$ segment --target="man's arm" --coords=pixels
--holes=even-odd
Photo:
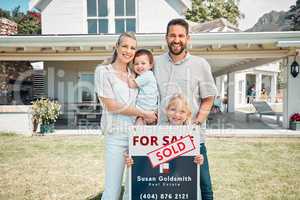
[[[209,113],[210,113],[210,111],[212,107],[214,99],[214,96],[208,96],[210,97],[203,98],[201,99],[201,103],[197,114],[195,120],[194,118],[193,123],[198,124],[203,124],[207,118]]]

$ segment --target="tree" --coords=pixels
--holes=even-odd
[[[20,11],[20,6],[18,6],[11,11],[5,10],[0,9],[0,17],[3,17],[13,21],[17,23],[18,29],[18,34],[26,34],[24,35],[33,34],[41,34],[41,20],[40,13],[27,11],[27,12],[25,15],[24,13]]]
[[[238,21],[239,19],[244,17],[244,16],[240,11],[238,7],[239,0],[192,0],[192,9],[188,9],[186,13],[186,19],[190,20],[194,22],[201,22],[210,21],[214,19],[223,18],[227,19],[230,22],[235,25],[238,25]]]
[[[10,12],[8,10],[4,10],[0,8],[0,18],[5,18],[10,19]]]
[[[300,30],[300,0],[297,0],[296,3],[296,5],[292,5],[290,8],[290,9],[287,13],[286,19],[288,19],[289,20],[290,30],[295,31]]]
[[[35,12],[30,12],[28,11],[26,15],[21,18],[18,23],[18,33],[20,34],[24,34],[28,35],[28,34],[32,35],[33,34],[41,34],[41,25],[40,14]]]

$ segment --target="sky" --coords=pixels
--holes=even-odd
[[[16,6],[20,5],[20,9],[22,12],[26,12],[28,9],[29,0],[0,0],[0,8],[7,10],[11,10],[15,8]]]
[[[252,27],[262,15],[273,10],[278,11],[288,11],[291,5],[295,5],[296,0],[240,0],[240,2],[239,7],[241,12],[245,15],[244,19],[239,22],[240,26],[239,26],[241,30],[245,30]]]
[[[277,11],[281,11],[281,10],[285,11],[289,10],[289,9],[291,5],[295,5],[296,0],[240,0],[240,2],[239,6],[242,13],[244,13],[245,17],[245,18],[240,21],[240,29],[245,30],[252,27],[263,14],[269,12],[273,10]],[[0,8],[5,9],[11,10],[12,9],[19,5],[21,6],[21,11],[26,12],[28,9],[28,4],[29,0],[0,0]]]

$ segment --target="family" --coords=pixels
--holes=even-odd
[[[134,125],[148,125],[159,124],[178,125],[195,124],[205,128],[206,119],[213,104],[214,98],[217,94],[217,90],[211,72],[210,66],[206,60],[200,57],[191,55],[187,50],[187,45],[190,40],[189,29],[188,23],[183,19],[173,19],[168,23],[165,37],[168,47],[168,52],[155,58],[153,56],[151,52],[145,49],[137,49],[138,43],[133,33],[124,33],[120,35],[116,44],[111,63],[106,65],[101,65],[96,68],[95,75],[95,91],[103,107],[103,113],[101,121],[102,130],[105,134],[105,181],[104,192],[102,196],[102,200],[118,200],[120,195],[123,173],[126,164],[132,164],[132,161],[124,155],[128,150],[129,126]],[[203,134],[200,139],[200,154],[196,156],[194,162],[200,165],[200,178],[201,196],[203,200],[213,199],[213,195],[207,155]],[[122,199],[128,199],[128,192],[126,188]]]

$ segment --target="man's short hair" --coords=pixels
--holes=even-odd
[[[166,34],[168,35],[169,30],[170,26],[179,25],[185,28],[187,36],[189,32],[189,25],[185,20],[181,18],[176,18],[178,19],[173,19],[170,21],[169,22],[167,26],[167,29]]]

